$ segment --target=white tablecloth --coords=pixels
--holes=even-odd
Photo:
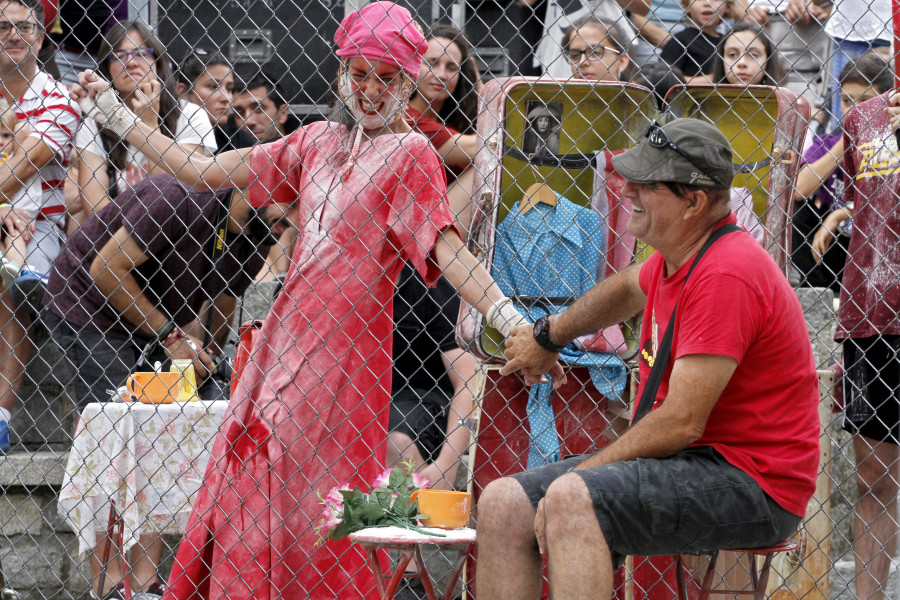
[[[229,403],[224,401],[201,402],[161,405],[134,403],[91,403],[82,413],[69,456],[58,505],[59,512],[79,537],[79,556],[97,545],[97,534],[106,531],[109,513],[109,500],[113,499],[124,522],[124,544],[126,549],[137,543],[139,535],[152,532],[183,533],[195,495],[200,487],[215,437]]]

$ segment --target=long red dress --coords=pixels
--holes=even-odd
[[[332,486],[346,482],[366,489],[384,467],[391,371],[392,300],[397,276],[404,261],[410,261],[430,284],[440,273],[429,254],[439,234],[454,221],[444,198],[445,186],[442,163],[426,138],[417,133],[383,135],[362,144],[355,162],[351,161],[346,127],[321,121],[301,129],[289,137],[255,149],[250,157],[252,199],[300,200],[301,228],[287,280],[264,324],[259,345],[254,348],[213,449],[212,457],[169,582],[167,598],[188,599],[306,598],[321,599],[374,597],[374,580],[365,565],[363,552],[346,542],[328,542],[317,548],[315,527],[323,511],[316,492],[326,493]]]

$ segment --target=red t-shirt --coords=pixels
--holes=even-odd
[[[411,108],[407,108],[407,119],[411,126],[428,138],[435,150],[439,150],[442,146],[459,134],[458,131],[431,118],[423,115],[418,111]],[[458,177],[465,169],[465,167],[451,166],[444,163],[448,186],[455,181]]]
[[[841,300],[836,338],[863,338],[883,334],[900,335],[900,216],[900,155],[895,134],[890,127],[889,117],[884,113],[890,92],[860,104],[847,114],[844,123],[846,188],[845,199],[853,209],[852,232],[841,288]]]
[[[710,248],[690,277],[680,299],[670,358],[654,406],[659,406],[666,397],[673,362],[680,357],[693,354],[727,355],[738,361],[737,368],[710,415],[703,434],[694,446],[712,446],[731,464],[749,474],[780,506],[794,514],[804,516],[807,504],[814,492],[819,460],[818,380],[802,308],[788,281],[765,250],[746,231],[727,234]],[[651,367],[650,357],[655,357],[693,257],[670,276],[666,276],[664,259],[655,252],[641,268],[640,284],[647,297],[642,327],[640,361],[641,381],[647,382]],[[737,222],[733,214],[721,223]]]

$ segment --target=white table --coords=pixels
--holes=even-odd
[[[130,548],[143,533],[183,533],[195,496],[201,485],[215,437],[228,406],[226,401],[201,401],[160,405],[133,403],[91,403],[82,412],[68,460],[58,504],[58,511],[79,537],[79,556],[91,550],[97,545],[98,535],[107,532],[112,499],[122,524],[124,550]]]
[[[450,600],[453,596],[464,564],[472,545],[476,542],[476,531],[467,527],[450,530],[422,527],[424,531],[436,534],[440,537],[419,533],[412,530],[399,527],[385,527],[363,529],[347,536],[350,540],[366,548],[369,567],[376,579],[379,594],[382,600],[392,600],[402,579],[419,578],[422,582],[428,600],[439,600],[434,582],[421,553],[421,546],[430,544],[459,549],[459,554],[453,566],[442,600]],[[399,559],[392,573],[383,573],[378,557],[378,550],[393,549],[400,551]],[[417,571],[408,574],[405,570],[413,558],[417,563]]]

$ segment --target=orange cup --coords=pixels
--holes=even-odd
[[[151,404],[168,404],[174,402],[178,396],[181,374],[177,372],[135,372],[126,379],[126,387],[130,395],[137,398],[141,402]]]
[[[412,496],[412,500],[418,500],[418,510],[420,514],[427,515],[428,519],[420,519],[420,525],[444,529],[454,529],[466,526],[468,522],[471,508],[471,495],[467,492],[425,489],[415,491]]]

